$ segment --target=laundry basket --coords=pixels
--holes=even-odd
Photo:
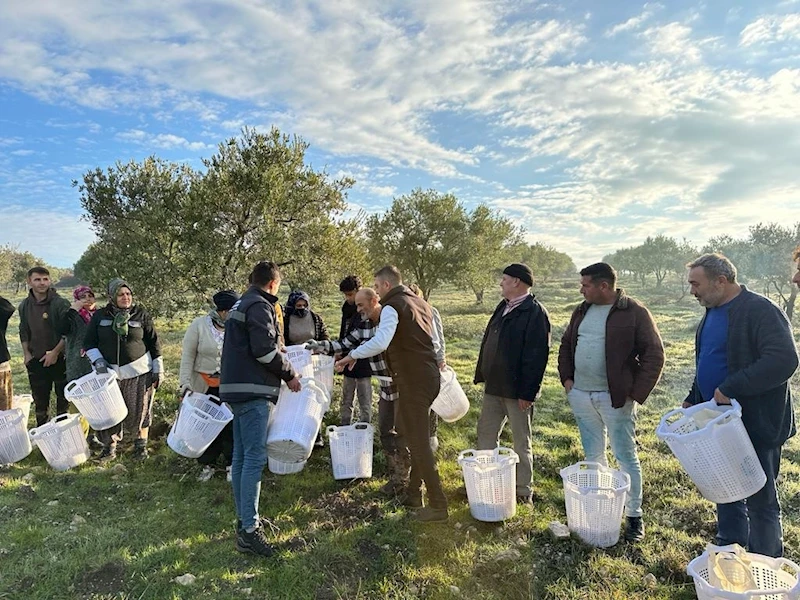
[[[117,382],[117,375],[113,370],[106,373],[92,372],[68,383],[65,389],[65,397],[74,404],[93,429],[100,431],[114,426],[123,421],[129,412],[127,408]]]
[[[466,415],[469,410],[469,403],[467,398],[456,377],[455,371],[448,366],[441,373],[441,385],[439,394],[431,405],[432,410],[436,412],[445,422],[454,422]]]
[[[698,404],[687,409],[679,408],[669,412],[662,418],[656,431],[657,436],[665,441],[704,498],[718,504],[735,502],[753,495],[765,485],[766,477],[741,418],[741,407],[737,401],[732,399],[730,405],[719,405],[712,401]],[[706,421],[708,414],[719,413],[716,417]]]
[[[298,392],[291,392],[287,387],[282,387],[277,405],[273,409],[273,415],[269,423],[267,438],[268,457],[287,463],[297,463],[305,460],[309,457],[321,425],[323,415],[329,401],[324,391],[315,384],[313,380],[305,378],[301,380],[302,389]]]
[[[343,479],[372,478],[373,449],[374,427],[367,423],[357,423],[347,426],[330,426],[326,429],[329,440],[334,479],[339,480]]]
[[[29,430],[30,441],[38,447],[50,466],[57,471],[63,471],[79,465],[86,461],[90,456],[88,444],[81,425],[81,414],[61,414],[42,426]]]
[[[307,463],[307,460],[304,460],[296,462],[285,462],[268,455],[268,468],[271,473],[280,475],[295,474],[303,470]]]
[[[317,385],[323,389],[330,399],[333,390],[334,374],[334,357],[323,355],[313,355],[312,359],[313,369],[313,377]]]
[[[314,369],[312,356],[312,352],[306,349],[303,344],[297,345],[287,346],[285,350],[288,359],[297,373],[303,378],[314,378]]]
[[[518,455],[510,448],[499,447],[492,450],[465,450],[460,453],[457,460],[462,469],[471,515],[478,520],[488,522],[497,522],[513,517],[516,512],[516,465],[519,461]]]
[[[229,422],[233,419],[233,415],[227,405],[215,403],[212,399],[219,401],[216,397],[204,394],[189,392],[184,398],[181,404],[179,413],[168,435],[167,440],[168,445],[177,453],[188,458],[196,458],[202,455]]]
[[[580,462],[559,471],[563,480],[568,527],[588,544],[603,548],[613,546],[618,542],[621,523],[630,486],[630,479],[628,475],[595,462]]]
[[[21,409],[24,415],[24,422],[27,426],[29,420],[31,407],[33,400],[32,395],[28,394],[23,394],[21,395],[14,395],[12,398],[11,409]]]
[[[28,456],[32,452],[32,447],[27,429],[27,419],[25,414],[21,408],[15,408],[10,410],[0,411],[0,464],[8,464],[17,462]]]
[[[709,579],[708,562],[709,554],[708,550],[700,556],[692,560],[687,567],[687,572],[693,579],[698,600],[795,600],[800,599],[800,566],[789,560],[782,558],[773,558],[757,554],[745,552],[746,557],[750,560],[750,571],[757,586],[755,590],[744,592],[724,591],[710,584]],[[734,546],[715,547],[717,551],[733,551]]]

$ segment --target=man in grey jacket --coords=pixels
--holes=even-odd
[[[741,404],[743,421],[767,478],[764,488],[743,501],[717,505],[718,528],[715,542],[719,545],[737,543],[754,553],[777,557],[783,554],[781,512],[776,485],[780,464],[782,445],[796,433],[789,381],[798,366],[798,357],[789,320],[781,308],[767,298],[751,291],[736,282],[736,268],[725,256],[707,253],[688,264],[691,292],[707,310],[696,333],[696,374],[692,388],[684,403],[684,407],[713,399],[719,404],[729,404],[732,397]]]

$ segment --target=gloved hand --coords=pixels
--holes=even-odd
[[[176,393],[176,395],[179,400],[183,398],[187,393],[191,391],[189,387],[189,386],[184,384],[179,387]]]
[[[154,389],[158,389],[159,387],[163,382],[165,378],[165,374],[161,372],[157,372],[159,373],[153,373],[153,376],[155,379],[153,383],[153,387]]]
[[[310,351],[315,354],[330,354],[332,350],[332,346],[330,341],[326,340],[322,341],[317,341],[311,340],[305,344],[305,349]]]
[[[100,374],[104,374],[108,373],[109,368],[109,364],[105,359],[101,357],[94,362],[93,365],[96,373]]]

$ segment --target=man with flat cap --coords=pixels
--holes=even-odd
[[[477,427],[478,449],[493,449],[498,445],[500,434],[506,422],[510,423],[515,451],[520,458],[516,468],[516,494],[518,503],[528,504],[532,502],[532,474],[531,423],[533,402],[539,396],[550,350],[551,328],[547,312],[530,292],[533,281],[531,269],[527,265],[516,263],[505,268],[500,284],[503,299],[495,310],[486,328],[480,350],[474,381],[485,385],[481,411]]]

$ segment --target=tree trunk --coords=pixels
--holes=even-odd
[[[476,297],[476,304],[480,305],[483,304],[484,294],[485,290],[483,289],[473,289],[473,291]]]
[[[798,288],[795,286],[793,286],[790,294],[786,301],[785,306],[785,311],[788,317],[791,321],[793,317],[793,312],[796,300],[798,293]]]

